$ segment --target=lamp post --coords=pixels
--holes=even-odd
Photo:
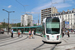
[[[8,14],[8,35],[9,33],[9,14],[13,12],[16,12],[14,11],[8,11],[4,9],[2,9],[2,10],[7,12]]]

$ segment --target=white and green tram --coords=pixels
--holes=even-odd
[[[42,24],[43,28],[43,34],[42,32],[43,36],[43,42],[61,42],[61,19],[57,17],[46,17],[48,18],[44,18],[43,21],[43,26]]]

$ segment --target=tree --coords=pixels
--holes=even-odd
[[[8,27],[8,24],[4,22],[3,22],[1,26],[0,24],[0,28],[4,28]]]
[[[21,23],[17,23],[17,25],[16,23],[17,27],[21,27]]]
[[[30,24],[29,22],[27,26],[30,26]]]
[[[35,23],[34,26],[37,26]]]

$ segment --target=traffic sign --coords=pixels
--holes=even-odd
[[[65,21],[65,24],[69,24],[69,22],[67,21]]]

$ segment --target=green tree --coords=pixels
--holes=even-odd
[[[21,27],[21,23],[17,23],[17,27]]]
[[[30,26],[30,24],[29,22],[27,26]]]
[[[37,26],[35,23],[34,26]]]
[[[0,24],[0,28],[4,28],[8,27],[8,24],[4,22],[3,22],[1,26]]]

